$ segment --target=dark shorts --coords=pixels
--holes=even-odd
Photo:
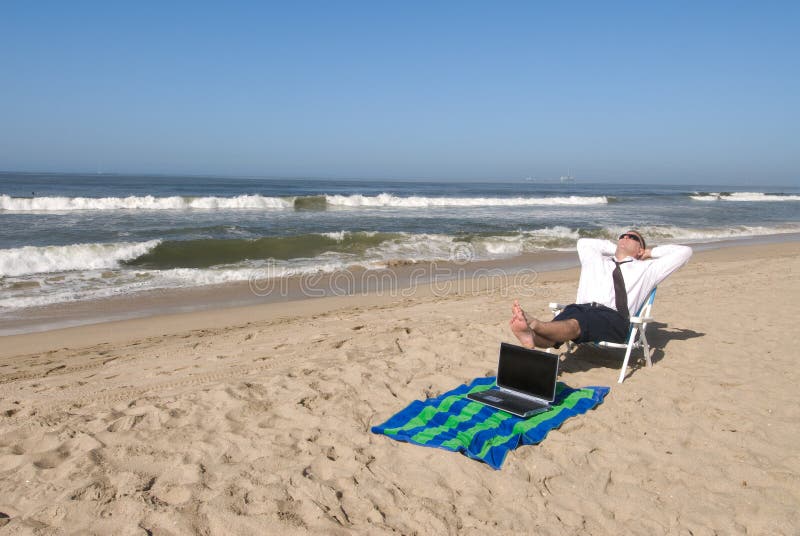
[[[630,322],[613,309],[601,305],[585,304],[572,304],[565,307],[565,309],[552,320],[561,320],[574,319],[578,321],[581,333],[573,342],[579,344],[583,343],[604,341],[613,342],[624,342],[628,335]]]

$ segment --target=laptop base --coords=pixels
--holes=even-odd
[[[514,415],[525,418],[551,410],[551,405],[536,402],[522,397],[514,396],[498,389],[489,389],[489,390],[472,393],[466,395],[469,399],[500,410],[505,411]]]

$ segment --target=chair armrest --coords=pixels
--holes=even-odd
[[[648,323],[653,321],[653,317],[630,317],[630,319],[629,320],[631,324],[639,324]]]

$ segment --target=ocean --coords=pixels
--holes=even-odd
[[[353,267],[372,269],[424,261],[475,261],[505,259],[555,251],[574,251],[578,237],[614,238],[628,228],[640,229],[650,244],[699,243],[800,232],[800,189],[791,187],[741,187],[563,183],[528,181],[445,182],[406,180],[282,179],[9,173],[0,173],[0,319],[12,317],[20,311],[49,305],[131,295],[147,291],[193,287],[248,280],[256,271],[276,278],[308,273],[331,273]]]

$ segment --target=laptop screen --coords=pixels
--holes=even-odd
[[[532,350],[502,342],[500,352],[497,379],[498,386],[519,391],[549,401],[554,400],[559,359],[558,355],[536,350]]]

